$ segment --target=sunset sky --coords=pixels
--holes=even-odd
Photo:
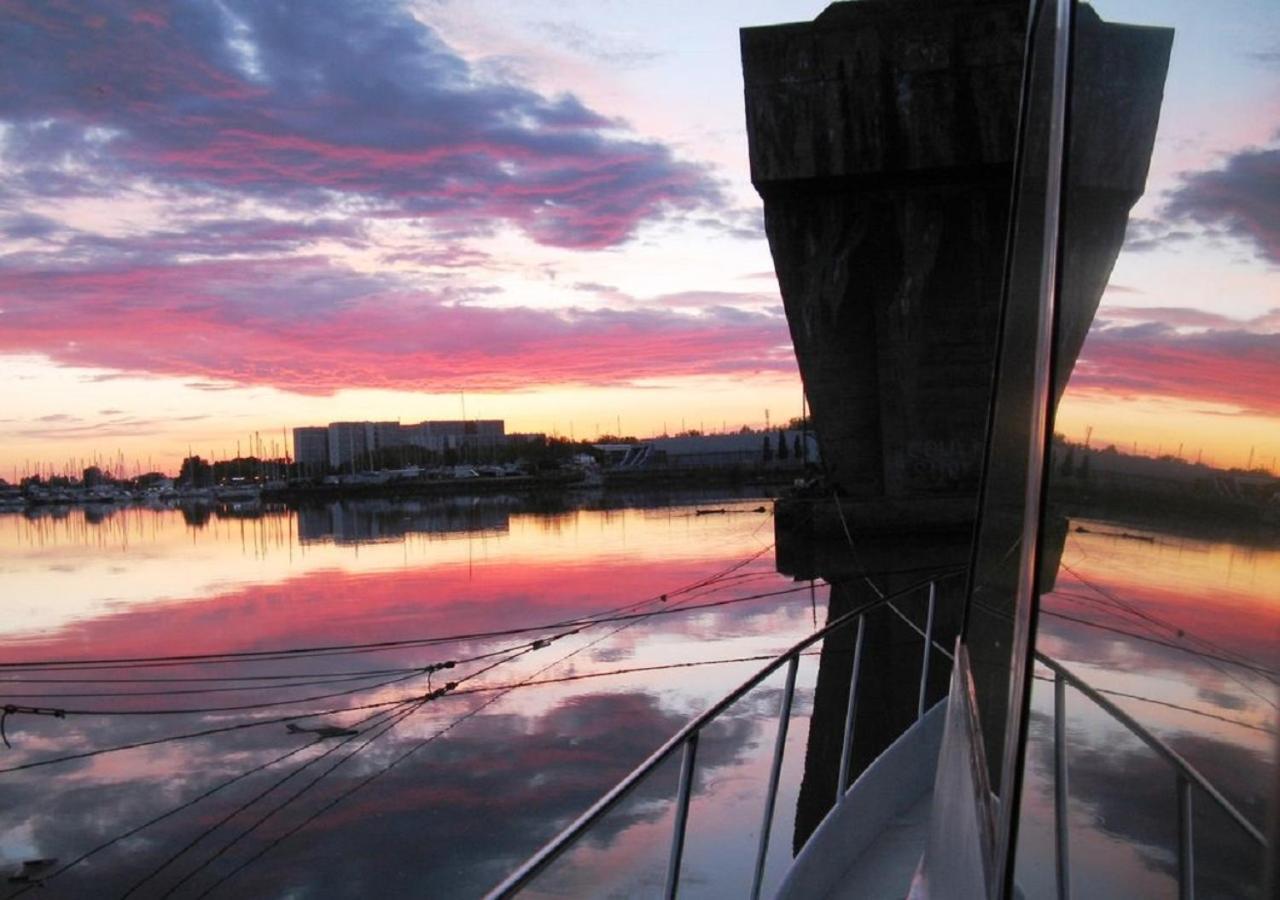
[[[737,28],[815,17],[824,2],[556,3],[426,0],[400,3],[106,3],[0,0],[0,381],[0,476],[10,478],[36,459],[61,466],[99,454],[174,469],[189,445],[203,455],[229,453],[253,431],[280,443],[282,429],[343,419],[459,418],[501,418],[512,431],[649,433],[781,421],[800,413],[800,385],[746,161]],[[1105,18],[1175,27],[1174,52],[1151,176],[1060,417],[1060,431],[1149,450],[1200,449],[1218,464],[1270,463],[1280,452],[1280,19],[1275,3],[1244,3],[1230,20],[1206,3],[1106,3],[1095,4]]]

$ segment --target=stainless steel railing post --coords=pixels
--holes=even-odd
[[[1065,695],[1066,683],[1060,674],[1054,673],[1054,763],[1055,767],[1054,794],[1056,852],[1057,894],[1059,900],[1070,900],[1069,873],[1068,771],[1067,766],[1066,743]]]
[[[918,703],[917,719],[923,718],[925,710],[927,681],[932,647],[932,632],[934,620],[936,589],[935,583],[931,581],[929,585],[928,606],[923,648]]]
[[[696,761],[699,732],[695,731],[690,734],[685,743],[679,781],[671,849],[667,876],[665,896],[670,900],[676,896],[683,853],[693,775]]]
[[[1192,783],[1179,771],[1177,779],[1178,823],[1178,856],[1179,896],[1180,900],[1193,900],[1195,894],[1194,877],[1194,848]]]
[[[779,780],[790,716],[799,660],[798,652],[790,659],[779,716],[775,745],[757,854],[751,894],[752,900],[757,900],[760,894]]]
[[[852,664],[841,755],[836,792],[836,804],[842,802],[846,794],[851,757],[856,709],[856,702],[863,643],[865,630],[865,616],[859,616]]]

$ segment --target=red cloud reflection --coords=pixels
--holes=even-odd
[[[438,566],[430,569],[352,574],[339,571],[317,571],[276,584],[245,586],[218,596],[135,605],[105,617],[76,622],[48,637],[5,646],[8,663],[55,659],[120,658],[209,654],[422,639],[546,624],[658,596],[680,585],[700,581],[708,574],[708,560],[664,560],[660,568],[643,562],[582,567],[567,563],[507,563],[488,561],[476,571],[466,565]],[[349,657],[328,657],[326,664],[337,670],[375,667],[410,657],[423,662],[451,658],[473,642]],[[708,599],[743,596],[760,590],[758,583],[747,582]],[[527,637],[494,639],[502,645],[519,644]]]

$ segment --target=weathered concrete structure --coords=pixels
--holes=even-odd
[[[968,519],[981,472],[1005,253],[1028,5],[1008,0],[860,0],[832,4],[814,22],[744,29],[741,35],[752,179],[765,204],[765,223],[790,327],[829,478],[843,497],[879,501],[865,514],[916,529],[927,520],[956,523]],[[1062,305],[1067,317],[1060,373],[1070,373],[1122,241],[1129,208],[1143,192],[1171,38],[1168,31],[1102,23],[1086,6],[1080,12],[1080,46],[1091,58],[1076,101],[1092,120],[1078,141],[1074,218],[1075,252],[1088,257],[1088,282],[1069,286]]]
[[[796,351],[830,480],[847,496],[861,498],[973,495],[980,474],[1009,201],[1025,29],[1025,3],[864,2],[830,5],[813,23],[742,30],[742,45],[752,180],[765,202],[766,227]]]
[[[822,576],[833,583],[829,615],[836,616],[941,566],[967,564],[986,439],[1005,268],[1027,28],[1027,4],[1018,0],[862,0],[832,4],[812,22],[742,30],[741,36],[752,180],[764,202],[767,235],[831,490],[844,499],[778,503],[778,566],[789,573]],[[1072,279],[1062,286],[1057,388],[1059,396],[1077,357],[1124,237],[1129,211],[1144,189],[1172,36],[1168,30],[1107,24],[1083,6],[1077,20],[1078,47],[1072,116],[1084,125],[1071,133],[1065,250]],[[889,610],[868,615],[854,771],[867,764],[915,713],[919,637]],[[832,801],[851,657],[847,637],[824,644],[795,836],[801,843]],[[966,593],[963,577],[938,583],[937,640],[947,647],[955,638]],[[923,622],[921,597],[900,602],[899,609]],[[931,695],[941,696],[943,682],[931,677]],[[856,553],[846,543],[845,528],[856,538]]]

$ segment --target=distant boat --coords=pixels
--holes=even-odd
[[[260,500],[261,488],[255,484],[244,484],[242,485],[227,485],[216,487],[213,492],[214,497],[219,501],[228,502],[244,502]]]

